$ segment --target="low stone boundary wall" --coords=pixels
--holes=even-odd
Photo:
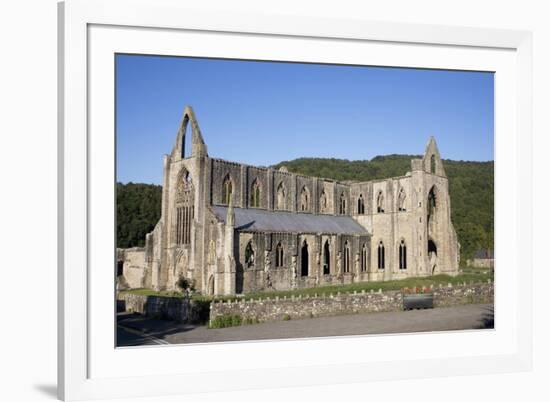
[[[467,304],[480,304],[493,303],[494,299],[494,288],[493,283],[487,283],[485,284],[450,286],[437,287],[433,289],[434,297],[434,307],[444,307]]]
[[[181,322],[192,322],[207,321],[209,312],[208,309],[209,303],[190,301],[176,297],[169,297],[149,296],[126,293],[117,295],[117,309],[129,312],[135,312],[153,318],[166,319]]]
[[[210,321],[218,316],[231,315],[238,315],[244,320],[251,320],[255,322],[275,321],[359,313],[397,311],[401,311],[403,307],[403,291],[369,292],[362,292],[344,293],[278,298],[263,298],[252,300],[213,302],[210,308]],[[493,283],[486,284],[443,286],[432,288],[434,296],[434,307],[440,307],[465,304],[493,302]]]

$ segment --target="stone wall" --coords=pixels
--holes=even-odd
[[[245,300],[229,302],[213,302],[210,309],[210,319],[223,315],[239,315],[244,319],[252,319],[259,322],[278,321],[289,319],[298,319],[360,313],[398,311],[403,310],[403,293],[399,291],[374,292],[364,292],[329,294],[311,296],[276,298],[265,298],[254,300]],[[482,284],[438,287],[433,289],[435,307],[442,307],[465,304],[478,303],[493,303],[493,283]]]
[[[313,297],[280,298],[276,299],[265,299],[246,301],[214,303],[211,306],[211,320],[220,315],[239,315],[244,319],[251,318],[260,322],[277,321],[288,319],[296,319],[369,312],[396,311],[402,309],[402,294],[397,291],[392,292],[345,294],[335,294]]]
[[[444,287],[434,288],[434,307],[445,307],[466,304],[474,304],[493,303],[494,297],[494,288],[493,283],[489,283],[485,284],[469,285],[464,286]]]
[[[143,288],[146,284],[146,252],[145,248],[135,247],[134,248],[122,249],[117,249],[117,261],[122,261],[123,265],[122,270],[122,275],[124,279],[121,283],[130,288]]]
[[[335,284],[344,284],[368,280],[370,269],[370,236],[279,233],[256,233],[240,232],[236,238],[236,287],[237,293],[245,293],[265,291],[277,291]],[[308,270],[307,275],[302,275],[301,262],[302,245],[305,240],[308,245]],[[250,241],[254,252],[254,265],[247,265],[245,261],[246,248]],[[346,243],[348,243],[350,261],[349,272],[344,272],[343,261],[343,254]],[[279,243],[283,250],[283,260],[281,266],[276,266],[276,248]],[[329,256],[328,275],[323,270],[325,256],[324,245],[328,241]],[[363,267],[361,263],[361,254],[363,246],[367,251]]]
[[[130,312],[138,313],[151,318],[155,318],[171,320],[179,322],[197,322],[205,320],[208,315],[208,304],[192,301],[188,302],[182,298],[174,297],[167,297],[149,296],[126,293],[117,295],[117,305],[119,310]]]

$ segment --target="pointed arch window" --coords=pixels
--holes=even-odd
[[[357,214],[359,215],[363,215],[365,212],[365,207],[364,200],[362,194],[360,194],[357,201]]]
[[[323,251],[323,274],[325,275],[329,275],[330,273],[330,245],[328,240],[326,240],[324,244]]]
[[[309,274],[309,256],[308,245],[306,240],[304,240],[301,250],[301,276],[308,276]]]
[[[399,269],[403,270],[407,268],[407,250],[406,245],[404,240],[402,239],[399,245]]]
[[[194,190],[192,181],[189,172],[184,169],[182,169],[178,176],[176,187],[175,214],[175,236],[176,244],[180,245],[191,244],[191,229],[194,216]]]
[[[260,207],[260,203],[261,189],[257,179],[253,182],[251,189],[251,196],[250,203],[251,207],[259,208]]]
[[[283,182],[280,182],[277,188],[277,202],[276,209],[279,210],[286,210],[286,189]]]
[[[361,251],[360,268],[362,272],[366,272],[367,270],[367,245],[364,243],[362,247]]]
[[[349,273],[350,271],[350,247],[348,241],[346,241],[344,245],[343,272],[345,273]]]
[[[435,174],[436,172],[436,163],[435,156],[433,153],[430,158],[430,172],[431,174]]]
[[[385,269],[385,249],[382,241],[380,241],[377,251],[378,251],[378,269]]]
[[[225,176],[222,186],[222,203],[225,204],[229,204],[232,194],[233,186],[231,178],[229,174]]]
[[[405,192],[403,188],[401,188],[398,197],[398,211],[403,212],[407,211],[406,210],[405,202],[406,200],[406,196]]]
[[[179,140],[178,139],[179,145],[180,156],[182,159],[186,158],[186,152],[189,153],[190,151],[190,147],[188,148],[192,141],[192,132],[188,132],[189,122],[189,115],[186,113],[184,116],[180,129]]]
[[[377,199],[377,212],[380,213],[384,213],[385,211],[385,209],[384,196],[382,191],[381,190],[378,194]]]
[[[346,198],[344,192],[342,192],[340,196],[339,211],[340,214],[346,214],[347,205],[346,204]]]
[[[320,197],[319,202],[319,209],[321,213],[326,213],[328,209],[327,206],[327,197],[325,191],[323,190]]]
[[[428,195],[427,210],[427,217],[428,223],[430,222],[432,218],[435,213],[437,205],[436,190],[434,185],[430,190]]]
[[[300,198],[300,211],[306,212],[310,210],[310,205],[309,207],[310,200],[310,196],[308,188],[304,186],[301,191]]]
[[[254,266],[254,259],[255,261],[254,254],[254,250],[252,245],[252,241],[249,241],[245,249],[245,263],[246,267],[250,267]]]
[[[275,266],[277,267],[281,267],[285,264],[283,263],[284,259],[284,253],[282,244],[279,242],[276,247],[276,253]]]

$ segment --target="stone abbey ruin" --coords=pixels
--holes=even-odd
[[[451,209],[447,179],[435,140],[430,138],[422,159],[411,159],[411,170],[402,176],[363,182],[343,182],[291,173],[286,170],[251,166],[210,157],[193,110],[187,106],[171,154],[164,156],[164,169],[161,216],[153,231],[147,235],[144,248],[117,249],[117,268],[120,287],[165,290],[175,289],[178,278],[183,277],[193,280],[198,291],[210,295],[231,295],[262,291],[297,289],[324,285],[386,280],[443,273],[451,275],[458,274],[459,246],[451,218]],[[192,135],[191,150],[185,150],[185,135]]]

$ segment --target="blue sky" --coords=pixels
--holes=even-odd
[[[444,159],[485,161],[493,159],[494,82],[492,73],[310,64],[128,55],[116,55],[116,92],[117,182],[162,183],[162,156],[171,151],[185,105],[193,107],[211,156],[248,164],[265,166],[300,157],[330,157],[354,160],[362,160],[385,154],[421,154],[430,135],[434,135]]]

